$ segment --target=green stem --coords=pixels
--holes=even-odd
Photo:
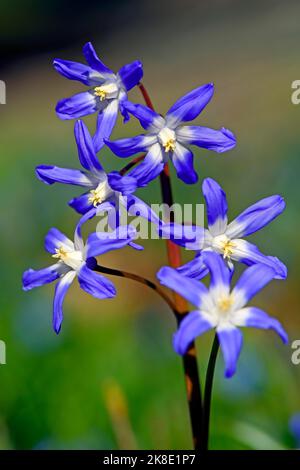
[[[210,355],[207,369],[205,386],[203,410],[202,433],[201,450],[204,451],[208,450],[209,440],[209,434],[210,414],[212,393],[214,373],[219,347],[219,341],[216,333],[215,335]]]

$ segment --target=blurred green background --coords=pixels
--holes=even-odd
[[[7,105],[0,105],[1,193],[1,281],[0,338],[7,344],[7,364],[0,366],[0,449],[114,449],[118,448],[167,449],[192,448],[181,362],[172,349],[171,339],[175,326],[172,316],[154,293],[129,281],[114,279],[119,293],[115,300],[97,301],[74,285],[66,297],[63,328],[58,338],[51,329],[53,285],[22,293],[21,273],[29,267],[40,268],[49,264],[49,257],[43,248],[43,238],[50,227],[55,226],[71,236],[78,216],[66,204],[79,191],[61,186],[47,187],[35,178],[34,167],[41,163],[78,167],[77,156],[73,136],[73,122],[59,121],[54,112],[56,101],[84,88],[80,83],[71,82],[56,74],[52,67],[53,57],[80,61],[82,44],[91,39],[102,60],[114,69],[137,58],[144,63],[144,81],[158,110],[164,113],[176,99],[194,87],[213,80],[216,88],[214,99],[196,122],[216,129],[224,125],[237,133],[238,144],[235,150],[221,155],[195,149],[195,161],[201,180],[208,175],[218,180],[227,192],[231,218],[262,197],[280,192],[286,199],[287,209],[280,218],[251,238],[264,252],[278,256],[289,266],[289,276],[286,282],[276,281],[257,297],[255,303],[280,319],[289,333],[291,342],[300,338],[299,296],[300,262],[299,235],[300,107],[291,104],[291,82],[300,78],[299,51],[299,24],[300,6],[298,1],[180,0],[155,1],[147,0],[73,2],[69,1],[2,0],[0,21],[1,57],[0,79],[7,83]],[[223,361],[219,358],[214,391],[210,447],[220,449],[254,449],[293,448],[295,443],[288,426],[291,416],[300,410],[300,367],[291,363],[291,346],[282,346],[275,334],[248,329],[245,333],[245,342],[236,376],[230,381],[223,379]],[[127,249],[105,256],[103,263],[154,278],[156,270],[166,262],[164,242],[146,241],[144,253]],[[200,184],[188,187],[174,179],[174,190],[177,202],[202,202]],[[208,334],[197,342],[201,374],[203,378],[213,335]],[[119,121],[112,137],[129,136],[141,130],[134,120],[123,127]],[[161,200],[157,181],[138,194],[149,202]],[[99,155],[106,169],[120,168],[120,160],[105,150]],[[136,90],[130,94],[132,101],[142,102]],[[95,121],[93,117],[86,120],[93,132]]]

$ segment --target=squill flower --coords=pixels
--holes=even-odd
[[[52,256],[56,262],[50,266],[39,270],[30,269],[24,272],[23,277],[23,289],[26,291],[56,281],[53,308],[53,327],[55,332],[59,333],[63,319],[63,303],[65,295],[73,281],[77,276],[80,287],[86,292],[99,299],[111,298],[116,295],[116,290],[114,284],[108,279],[92,270],[96,262],[94,257],[113,250],[119,249],[127,245],[134,239],[136,232],[134,228],[130,226],[126,226],[119,227],[116,231],[107,233],[94,233],[89,236],[85,245],[81,235],[82,220],[77,226],[75,232],[74,241],[72,241],[56,228],[51,228],[45,238],[45,248]]]
[[[232,270],[234,261],[250,265],[257,263],[262,263],[273,268],[277,279],[285,279],[287,275],[287,267],[276,257],[264,255],[257,246],[245,240],[245,237],[261,229],[283,212],[286,204],[280,195],[275,195],[264,198],[249,207],[228,224],[227,215],[227,201],[225,192],[217,182],[211,178],[206,178],[203,182],[202,189],[206,204],[208,224],[208,230],[202,227],[173,224],[162,224],[160,228],[161,235],[170,238],[176,243],[191,250],[195,250],[197,254],[194,259],[178,269],[181,273],[190,277],[201,279],[208,271],[203,261],[201,254],[207,251],[213,251],[222,255]]]
[[[128,174],[138,179],[140,185],[146,185],[161,173],[166,163],[171,160],[176,170],[178,177],[187,184],[197,183],[198,178],[193,165],[193,154],[189,147],[193,145],[220,153],[230,150],[237,144],[234,134],[227,129],[216,130],[205,127],[183,125],[184,122],[194,120],[201,112],[213,96],[214,88],[213,84],[207,84],[195,89],[181,98],[172,106],[164,117],[147,107],[139,104],[127,103],[126,109],[139,120],[142,127],[147,130],[147,134],[143,134],[132,138],[121,139],[113,142],[105,141],[112,151],[119,157],[127,157],[142,151],[148,152],[142,163]]]
[[[156,274],[162,284],[174,290],[196,306],[196,310],[191,311],[181,322],[177,331],[174,336],[174,347],[177,353],[184,355],[191,342],[198,336],[214,328],[218,336],[225,363],[225,376],[229,378],[235,373],[238,359],[242,346],[242,334],[238,327],[253,327],[263,329],[273,329],[285,343],[289,340],[287,335],[280,323],[262,310],[256,307],[245,307],[249,300],[275,277],[275,271],[270,267],[263,264],[256,264],[246,269],[237,282],[234,288],[230,290],[231,273],[221,256],[213,252],[205,252],[203,256],[203,260],[210,274],[210,284],[209,289],[200,281],[186,277],[174,269],[165,266]]]
[[[98,112],[97,129],[94,138],[94,144],[97,152],[104,144],[103,139],[109,137],[115,124],[119,109],[125,120],[129,120],[129,116],[123,104],[127,101],[127,92],[139,83],[143,75],[143,71],[141,62],[137,60],[122,67],[116,74],[103,63],[98,57],[91,43],[89,41],[83,48],[83,53],[88,65],[66,60],[55,59],[53,65],[58,72],[65,77],[71,80],[76,80],[88,86],[89,90],[77,94],[71,97],[60,100],[56,106],[56,110],[58,117],[64,120],[75,119]]]

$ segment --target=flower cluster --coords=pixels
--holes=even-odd
[[[238,327],[247,326],[275,330],[285,342],[288,337],[279,323],[257,307],[245,307],[246,303],[271,280],[286,278],[287,270],[283,263],[275,257],[265,255],[254,245],[243,239],[270,222],[284,210],[284,200],[278,195],[267,197],[250,206],[231,222],[227,222],[227,204],[225,192],[217,182],[210,178],[204,179],[202,187],[207,209],[208,228],[181,225],[161,221],[145,203],[135,195],[136,190],[146,186],[163,172],[169,161],[174,165],[178,178],[188,185],[197,183],[198,176],[194,168],[192,145],[219,153],[229,151],[236,146],[234,133],[224,127],[218,130],[188,123],[196,119],[213,97],[214,87],[212,83],[199,86],[176,101],[164,116],[154,111],[152,107],[130,102],[128,92],[140,83],[143,76],[143,65],[137,60],[122,67],[116,74],[99,59],[91,43],[87,43],[82,50],[87,64],[58,59],[54,59],[54,67],[63,77],[80,82],[89,88],[57,103],[56,110],[58,117],[63,120],[75,119],[74,133],[81,169],[42,165],[36,168],[36,176],[47,185],[58,183],[84,187],[83,194],[72,199],[69,204],[80,216],[72,241],[55,228],[50,229],[45,240],[45,247],[55,260],[51,266],[37,271],[30,269],[23,274],[23,289],[28,290],[56,280],[53,310],[53,327],[56,333],[60,332],[63,316],[63,298],[76,276],[80,287],[93,296],[100,299],[113,297],[117,294],[113,283],[96,271],[97,263],[96,256],[127,246],[142,249],[135,242],[137,231],[130,225],[122,226],[118,218],[109,218],[110,232],[92,232],[84,243],[81,231],[83,224],[101,211],[118,213],[121,204],[130,214],[133,206],[138,206],[140,215],[155,223],[161,238],[169,238],[176,244],[196,252],[193,260],[178,268],[162,267],[157,274],[159,281],[191,302],[196,308],[183,318],[174,337],[174,349],[180,354],[184,355],[194,339],[210,329],[216,329],[225,361],[225,374],[227,378],[234,374],[242,342],[242,335]],[[100,162],[98,153],[105,146],[119,158],[126,158],[138,153],[144,153],[128,165],[128,171],[114,171],[107,173]],[[119,112],[126,123],[132,116],[138,120],[145,132],[136,136],[113,141],[111,137]],[[235,262],[241,262],[248,266],[231,291],[230,286]],[[96,130],[93,136],[81,118],[97,112]],[[199,279],[210,274],[210,287],[206,287]]]

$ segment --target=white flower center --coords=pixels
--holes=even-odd
[[[96,187],[97,188],[90,191],[90,195],[88,199],[88,201],[94,205],[95,207],[108,199],[108,197],[112,195],[113,191],[106,180],[102,182]]]
[[[176,136],[175,131],[167,127],[163,127],[158,134],[158,139],[160,143],[164,148],[166,153],[171,152],[175,151],[176,141]]]
[[[230,259],[233,254],[236,244],[229,239],[225,234],[215,236],[212,241],[212,246],[214,250],[223,255],[224,259]]]
[[[64,246],[55,249],[55,254],[52,255],[53,258],[57,258],[58,259],[68,266],[74,270],[79,270],[82,265],[84,261],[82,252],[79,250],[72,250]]]
[[[95,96],[99,97],[100,101],[103,101],[107,99],[112,99],[117,97],[119,92],[119,88],[116,82],[107,82],[100,86],[95,86],[94,91]]]

